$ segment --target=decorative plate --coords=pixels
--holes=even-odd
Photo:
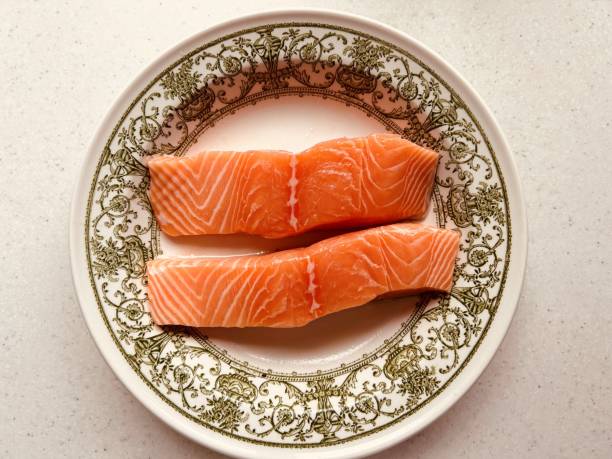
[[[105,359],[130,391],[157,416],[195,441],[228,454],[245,457],[352,457],[370,454],[410,436],[447,410],[471,385],[486,366],[504,336],[514,312],[521,285],[526,257],[526,225],[523,201],[512,156],[496,122],[473,90],[439,57],[408,36],[376,22],[344,14],[315,10],[298,10],[258,14],[224,23],[187,40],[157,59],[128,87],[106,116],[89,149],[74,197],[71,220],[71,254],[75,287],[88,326]],[[461,231],[462,241],[451,294],[389,300],[324,318],[300,329],[198,330],[156,327],[148,314],[145,262],[160,254],[242,254],[272,250],[313,242],[320,233],[275,242],[240,235],[169,239],[159,232],[149,204],[146,157],[158,153],[181,155],[192,149],[212,148],[225,149],[270,148],[300,150],[324,138],[361,135],[384,130],[395,132],[442,153],[428,223]]]

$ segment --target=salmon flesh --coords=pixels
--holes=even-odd
[[[286,151],[263,150],[239,152],[227,151],[208,151],[182,157],[162,156],[151,159],[148,164],[150,175],[150,200],[161,230],[169,236],[245,233],[271,238],[279,238],[297,234],[316,228],[354,227],[421,218],[427,212],[439,156],[436,152],[415,144],[397,135],[384,133],[357,138],[341,138],[320,143],[296,155]]]
[[[193,257],[158,258],[147,263],[148,277],[148,295],[153,321],[159,325],[181,325],[199,327],[299,327],[325,315],[366,304],[379,296],[394,294],[411,294],[427,291],[448,292],[451,288],[455,261],[459,246],[459,232],[410,223],[401,223],[348,233],[321,241],[309,247],[288,250],[262,255],[217,258]]]

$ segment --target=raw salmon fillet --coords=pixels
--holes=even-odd
[[[306,248],[294,249],[263,255],[217,258],[194,257],[160,258],[148,262],[148,296],[153,320],[160,325],[182,325],[200,327],[298,327],[320,317],[345,309],[362,305],[382,295],[397,294],[411,294],[428,290],[448,292],[451,288],[454,265],[459,243],[459,233],[415,224],[405,223],[385,226],[345,234],[324,240]]]
[[[171,236],[206,234],[249,233],[271,238],[279,238],[323,227],[344,227],[386,223],[409,218],[421,218],[427,211],[439,155],[434,151],[424,148],[393,134],[374,134],[366,137],[337,139],[320,143],[299,154],[282,151],[265,150],[238,152],[226,151],[208,151],[184,157],[162,156],[149,160],[150,200],[161,230]]]

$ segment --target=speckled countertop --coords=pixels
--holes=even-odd
[[[438,52],[473,84],[497,117],[516,156],[528,205],[530,237],[527,277],[516,317],[502,346],[487,370],[462,400],[425,431],[377,457],[416,458],[612,457],[612,162],[609,157],[612,128],[612,2],[507,2],[503,5],[483,2],[361,2],[328,0],[324,1],[259,1],[256,9],[286,6],[332,7],[372,17],[409,33]],[[227,0],[220,2],[107,2],[106,6],[77,2],[0,2],[0,231],[0,417],[0,457],[40,457],[141,458],[150,457],[222,457],[183,438],[148,412],[118,381],[99,354],[85,326],[72,289],[68,253],[67,224],[71,192],[90,138],[112,101],[140,69],[173,43],[228,17],[254,11],[246,2]]]

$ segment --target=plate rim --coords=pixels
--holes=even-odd
[[[185,418],[148,392],[147,388],[115,349],[98,316],[92,313],[98,309],[86,307],[92,302],[82,285],[90,285],[90,279],[79,270],[85,252],[80,230],[85,212],[81,204],[89,185],[88,171],[95,166],[96,155],[113,123],[114,116],[150,78],[151,74],[157,74],[165,67],[172,56],[189,47],[190,43],[203,40],[207,36],[219,35],[221,31],[257,21],[302,20],[312,22],[315,16],[321,21],[353,27],[358,30],[374,30],[394,38],[389,40],[427,57],[427,64],[443,75],[453,88],[462,87],[461,95],[472,111],[479,113],[479,124],[489,127],[486,131],[492,145],[497,145],[497,160],[501,162],[507,189],[512,190],[513,200],[509,209],[512,220],[512,250],[505,290],[505,307],[498,310],[487,337],[477,349],[480,365],[468,365],[445,392],[438,395],[436,402],[422,409],[410,422],[401,422],[375,435],[327,449],[317,449],[317,456],[328,458],[366,456],[390,447],[417,433],[450,409],[476,381],[488,366],[507,333],[516,311],[526,269],[528,236],[525,200],[514,157],[504,134],[490,110],[475,90],[451,65],[435,52],[406,33],[373,19],[336,10],[319,8],[280,8],[243,15],[224,21],[190,35],[169,48],[140,70],[109,107],[98,126],[83,158],[72,196],[69,224],[69,244],[73,287],[89,332],[106,362],[125,387],[150,411],[171,428],[204,446],[235,457],[259,457],[263,454],[278,456],[289,454],[294,457],[310,454],[310,448],[289,451],[285,449],[247,443],[207,431]]]

